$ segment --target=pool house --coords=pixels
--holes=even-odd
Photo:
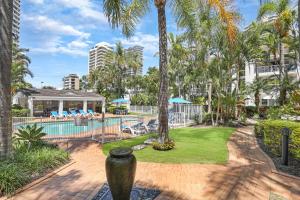
[[[94,92],[90,92],[73,90],[66,90],[44,89],[37,89],[25,89],[17,91],[13,98],[13,104],[17,104],[21,106],[30,110],[30,116],[39,117],[48,117],[51,111],[57,111],[62,116],[63,111],[80,110],[84,110],[86,113],[88,109],[92,109],[95,112],[101,113],[102,111],[105,112],[105,97],[102,96]]]

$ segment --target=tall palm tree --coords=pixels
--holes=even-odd
[[[11,75],[12,53],[12,28],[13,6],[13,0],[0,0],[0,159],[4,158],[10,155],[11,151],[11,145],[12,147],[11,140],[12,129],[11,112]]]
[[[13,44],[12,53],[12,58],[11,77],[12,86],[11,84],[12,92],[12,94],[14,94],[16,90],[30,86],[30,84],[26,82],[25,78],[28,74],[31,77],[33,77],[33,73],[30,71],[29,66],[29,65],[31,62],[30,58],[26,55],[26,52],[30,51],[28,49],[20,48],[15,44]]]
[[[284,53],[283,51],[284,49],[283,40],[288,36],[292,26],[295,14],[293,10],[290,8],[289,3],[290,5],[290,0],[277,0],[275,1],[271,1],[264,4],[260,7],[258,15],[258,19],[260,19],[265,16],[272,15],[273,15],[277,18],[272,22],[271,21],[272,26],[271,29],[273,29],[276,33],[277,38],[278,36],[279,45],[278,50],[279,48],[279,77],[281,82],[280,85],[279,104],[282,105],[286,103],[286,99],[287,91],[286,85],[288,77],[287,74],[287,68],[285,65]]]
[[[187,22],[189,18],[193,15],[193,10],[191,10],[196,2],[200,2],[198,0],[126,0],[104,0],[104,12],[109,22],[113,28],[121,27],[123,34],[128,37],[132,36],[134,33],[136,25],[140,20],[150,9],[150,2],[154,2],[158,15],[159,48],[159,60],[160,82],[158,102],[159,114],[159,131],[161,144],[169,140],[168,131],[168,83],[167,52],[167,35],[166,6],[167,2],[170,3],[174,13],[178,22],[183,21]],[[232,15],[226,11],[227,1],[217,0],[208,0],[210,4],[218,10],[225,24],[228,24],[228,35],[234,35],[235,29],[232,25]]]

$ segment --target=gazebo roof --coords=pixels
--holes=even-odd
[[[32,88],[30,89],[26,89],[20,90],[17,92],[21,92],[27,96],[30,97],[37,99],[46,99],[44,100],[50,99],[48,100],[60,99],[64,100],[65,99],[72,99],[77,100],[75,99],[82,100],[105,100],[105,97],[93,92],[89,92],[73,90],[66,90],[46,89],[40,89]]]

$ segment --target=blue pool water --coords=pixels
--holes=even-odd
[[[103,122],[99,120],[89,120],[87,126],[76,126],[74,125],[74,121],[64,121],[46,122],[36,123],[38,127],[44,127],[43,132],[44,132],[49,136],[60,136],[58,135],[65,136],[77,134],[80,134],[100,128],[103,126]],[[121,118],[107,118],[104,123],[105,127],[108,127],[120,124],[121,120]],[[122,122],[130,121],[134,123],[135,123],[139,120],[136,118],[129,117],[131,118],[124,118],[123,117]],[[21,126],[25,126],[33,123],[24,123],[16,125],[16,128],[20,128]]]

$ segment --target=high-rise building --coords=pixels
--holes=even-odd
[[[108,43],[102,42],[97,44],[92,48],[90,49],[89,54],[88,67],[88,71],[89,73],[94,70],[94,69],[103,67],[107,64],[110,63],[112,58],[111,58],[110,54],[113,50],[113,49]]]
[[[262,5],[266,3],[270,2],[270,0],[260,0],[260,5]]]
[[[80,82],[79,77],[75,74],[69,74],[69,75],[63,78],[64,85],[64,89],[67,90],[79,90],[80,88]]]
[[[128,75],[142,75],[143,67],[143,51],[144,47],[136,45],[132,47],[130,47],[127,49],[126,50],[127,53],[131,53],[136,56],[137,56],[141,63],[141,65],[136,73],[135,73],[133,69],[128,69],[127,72]]]
[[[13,38],[13,42],[17,44],[19,43],[20,27],[20,0],[13,0],[13,21],[12,30]]]

